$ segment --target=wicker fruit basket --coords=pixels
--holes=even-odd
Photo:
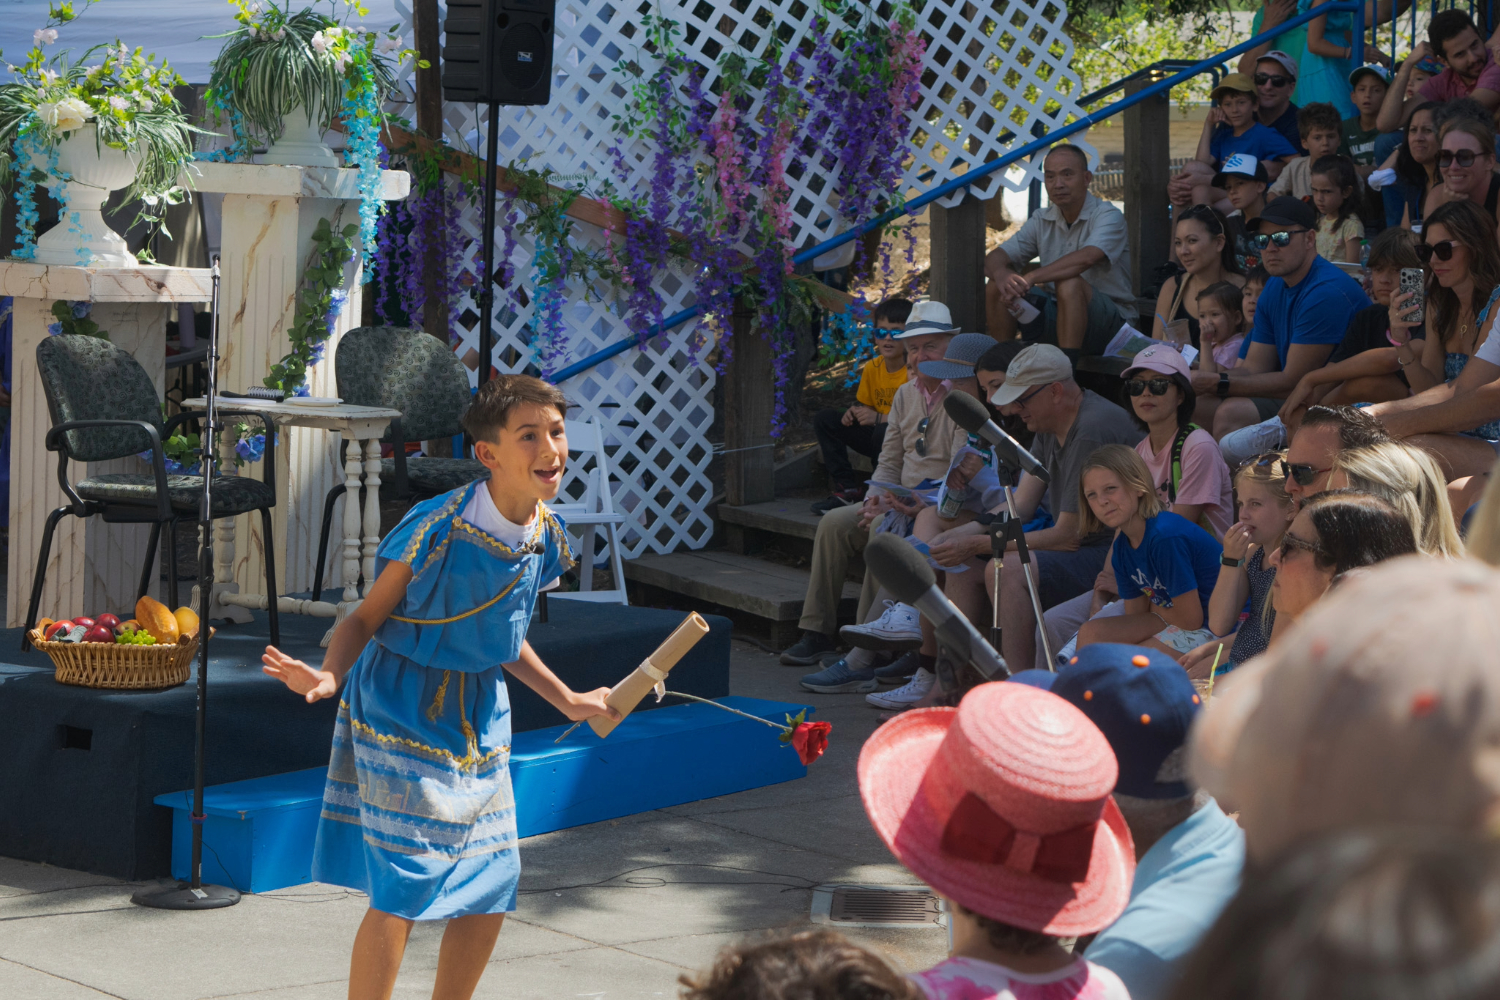
[[[44,640],[41,631],[33,629],[28,635],[32,645],[48,654],[54,663],[58,683],[96,688],[119,689],[158,689],[176,686],[188,681],[198,645],[197,633],[175,644],[141,645],[106,643],[69,643]]]

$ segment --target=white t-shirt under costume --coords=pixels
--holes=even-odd
[[[487,487],[481,483],[460,516],[466,521],[498,539],[512,549],[518,550],[539,537],[543,521],[541,517],[535,514],[527,525],[517,524],[504,517],[498,510]],[[560,581],[555,578],[542,586],[543,591],[555,589]]]

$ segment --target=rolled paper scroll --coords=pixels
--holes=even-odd
[[[613,687],[606,699],[607,704],[620,712],[623,721],[653,688],[664,683],[667,674],[692,647],[709,632],[709,625],[698,613],[692,612],[634,671]],[[601,716],[596,716],[586,720],[599,737],[606,737],[620,722]]]

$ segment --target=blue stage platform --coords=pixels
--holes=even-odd
[[[169,875],[171,848],[171,811],[152,802],[156,796],[192,786],[195,688],[192,683],[161,691],[129,692],[97,690],[57,684],[48,657],[35,651],[19,652],[20,629],[0,630],[0,710],[0,855],[135,880]],[[206,782],[213,785],[326,766],[336,705],[332,700],[310,706],[259,671],[259,656],[268,639],[263,614],[251,625],[221,627],[211,644]],[[533,622],[527,637],[544,660],[569,684],[582,690],[613,684],[641,662],[680,622],[681,612],[553,600],[548,624]],[[711,631],[672,672],[673,688],[711,699],[728,695],[729,621],[709,615]],[[283,648],[312,663],[322,660],[319,642],[330,621],[283,614]],[[514,730],[519,733],[558,725],[560,715],[527,688],[510,683]]]
[[[567,725],[534,730],[514,736],[510,765],[520,838],[792,780],[807,773],[794,750],[771,728],[706,705],[677,703],[653,711],[633,713],[604,740],[585,725],[558,743]],[[247,891],[263,892],[310,881],[313,848],[327,770],[320,767],[210,787],[205,792],[203,879]],[[156,796],[156,804],[173,809],[171,874],[182,879],[189,877],[191,840],[191,790]],[[810,706],[739,697],[717,699],[727,706],[777,722]]]

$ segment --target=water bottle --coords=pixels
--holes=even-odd
[[[968,487],[956,488],[945,485],[938,509],[938,513],[941,518],[949,520],[954,519],[968,498],[971,491]]]

